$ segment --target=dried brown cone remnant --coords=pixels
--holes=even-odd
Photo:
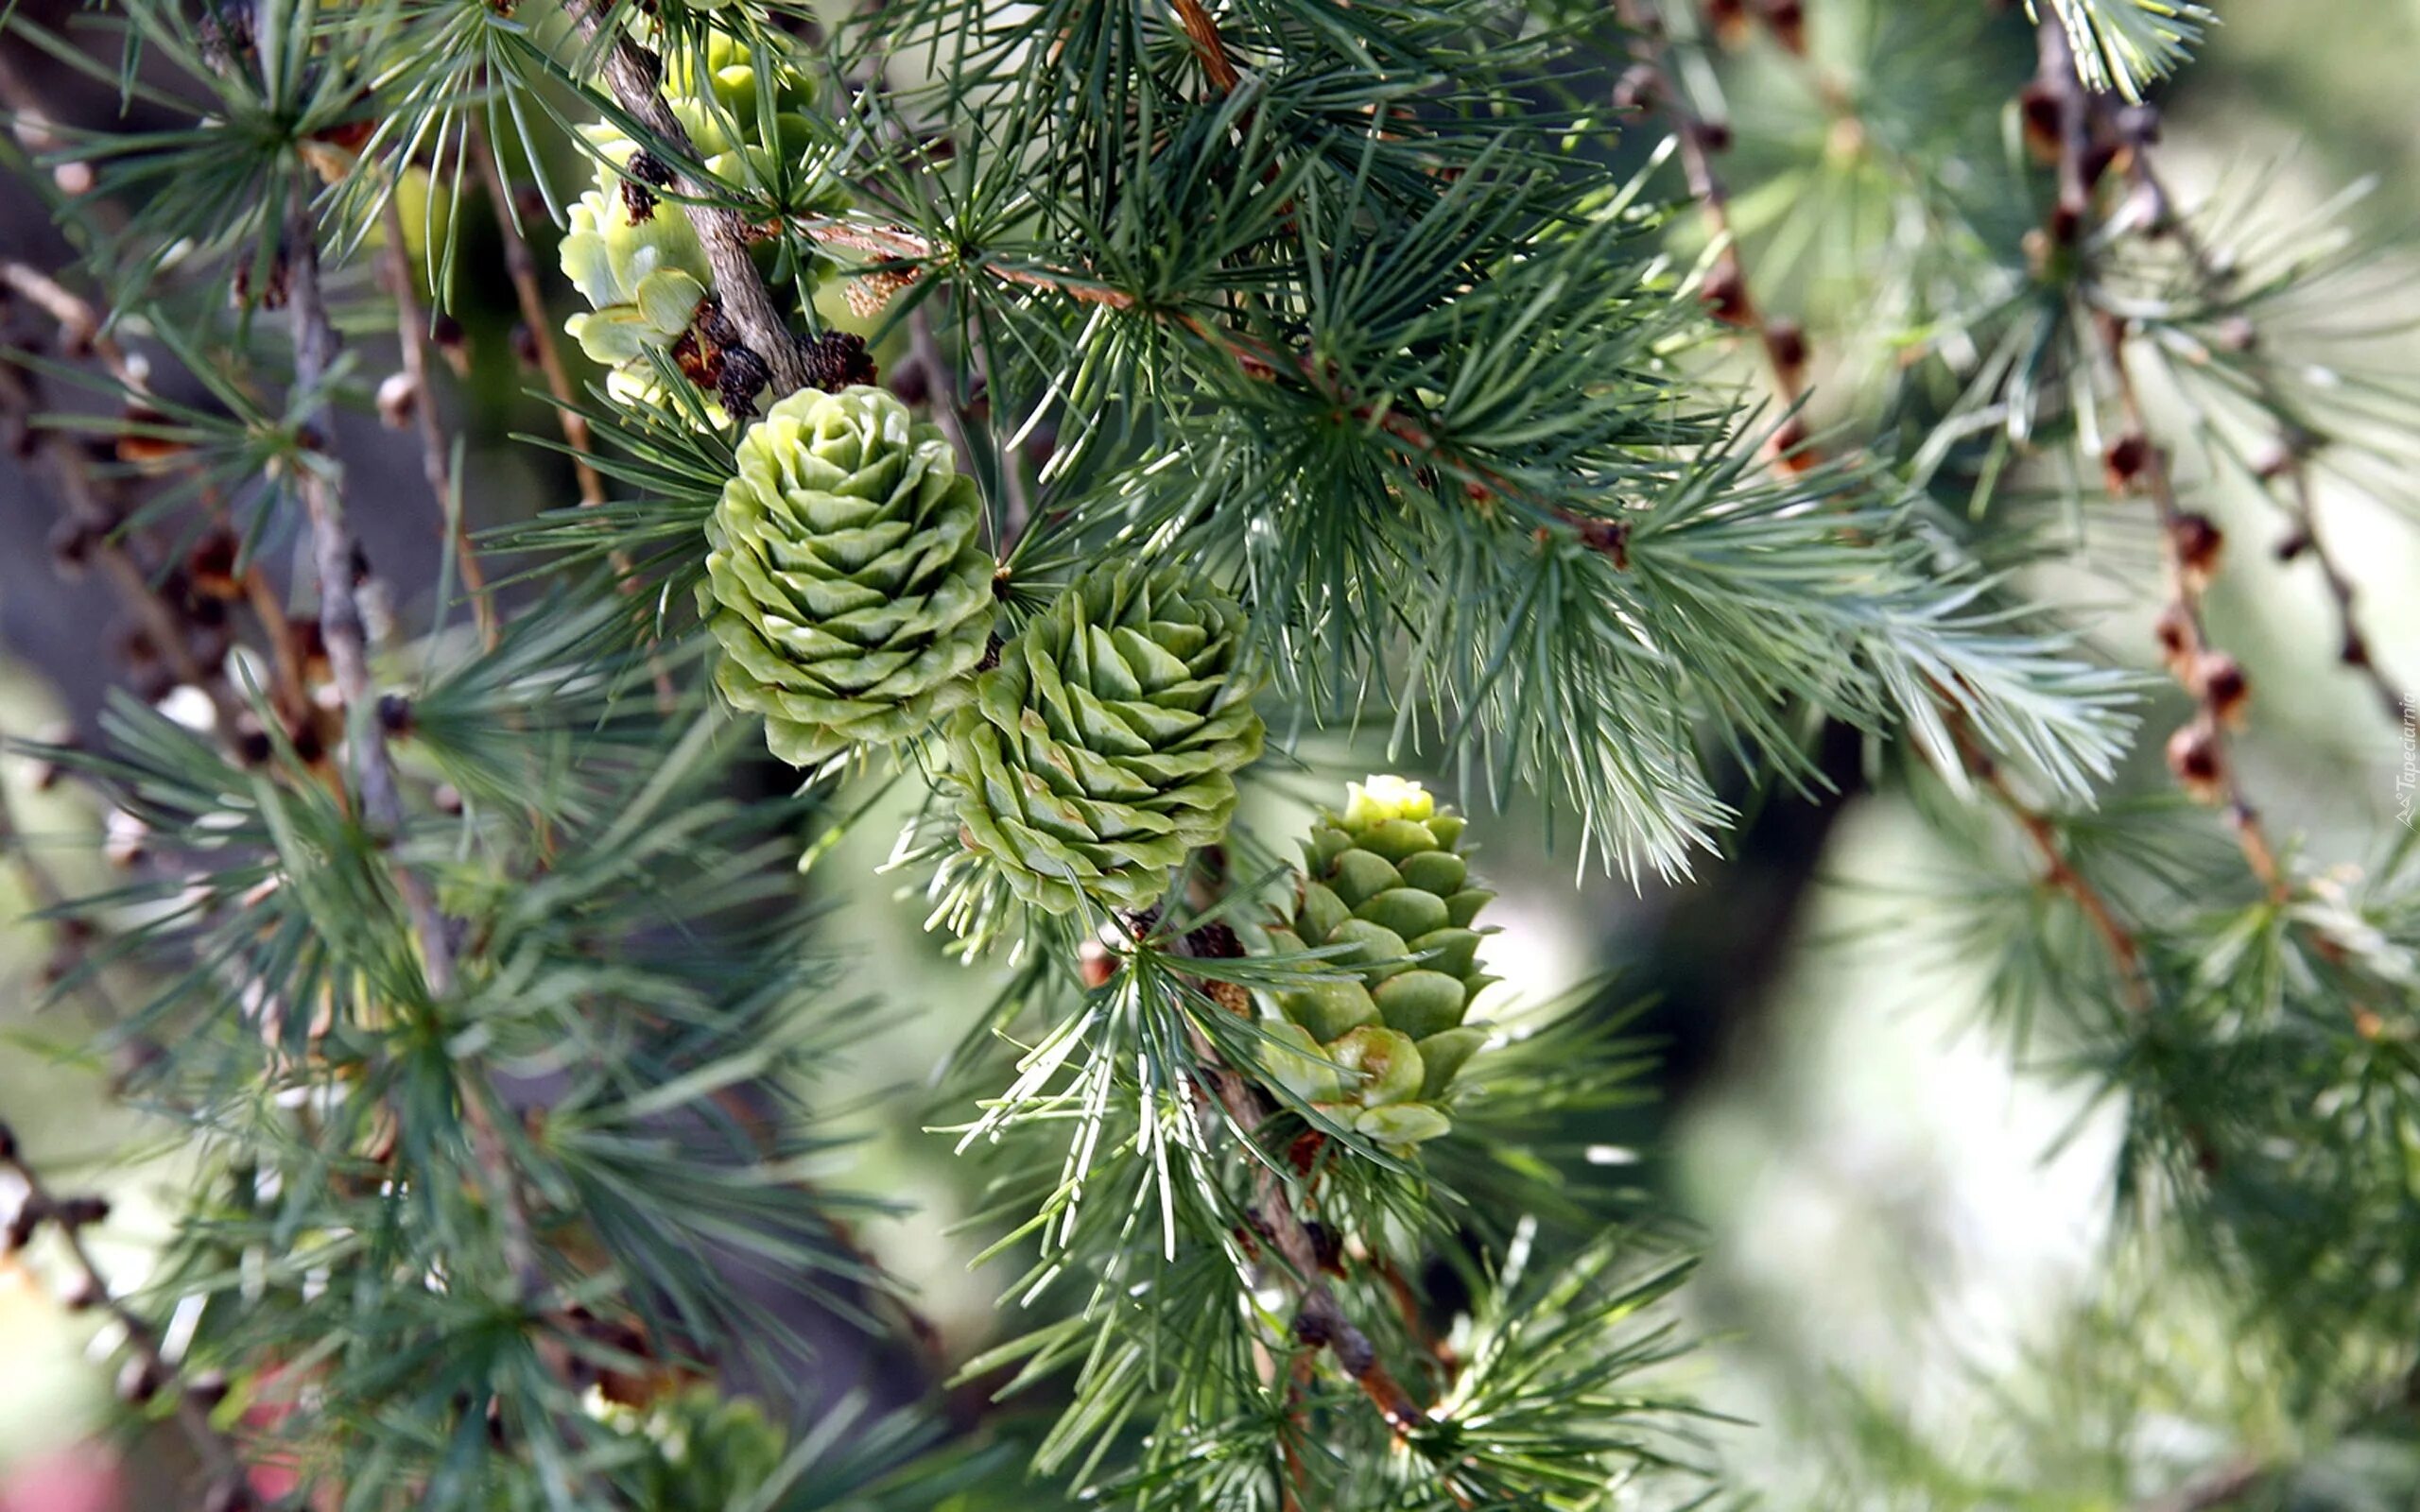
[[[845,292],[850,310],[860,318],[870,319],[880,315],[895,296],[913,284],[918,275],[914,269],[885,269],[866,273],[849,281]]]
[[[854,386],[875,386],[880,376],[863,337],[850,333],[831,331],[803,341],[801,351],[809,387],[835,393]]]
[[[2166,756],[2172,774],[2187,795],[2200,803],[2214,804],[2224,801],[2227,792],[2226,756],[2215,729],[2206,717],[2200,717],[2176,730],[2168,741]]]
[[[2186,682],[2211,716],[2230,727],[2240,725],[2250,696],[2248,679],[2236,658],[2222,652],[2205,651],[2195,660]]]
[[[2207,515],[2187,510],[2174,515],[2169,526],[2169,546],[2182,586],[2188,592],[2198,594],[2214,579],[2223,555],[2224,534]]]

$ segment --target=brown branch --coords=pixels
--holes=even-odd
[[[2290,531],[2278,555],[2286,561],[2308,554],[2318,568],[2336,612],[2339,634],[2339,661],[2367,680],[2392,723],[2401,724],[2411,698],[2376,661],[2360,623],[2357,587],[2321,534],[2312,463],[2325,438],[2301,421],[2278,376],[2277,365],[2256,321],[2242,316],[2241,363],[2254,387],[2256,404],[2280,427],[2274,459],[2256,469],[2259,480],[2275,497],[2290,518]],[[2230,279],[2193,226],[2169,211],[2173,201],[2152,159],[2148,139],[2131,143],[2129,172],[2160,209],[2154,230],[2175,237],[2205,298],[2222,298]]]
[[[342,493],[328,472],[306,466],[301,481],[320,591],[322,627],[337,688],[346,709],[354,767],[366,817],[389,837],[404,828],[404,813],[384,723],[376,710],[356,579],[363,558],[344,519]],[[316,230],[308,205],[297,203],[287,226],[288,294],[298,387],[317,388],[336,357],[337,339],[321,295]],[[461,1099],[473,1150],[497,1205],[508,1260],[527,1297],[544,1285],[538,1252],[511,1154],[484,1098],[472,1093]],[[450,930],[423,877],[398,860],[390,870],[411,923],[429,993],[441,999],[454,990],[455,968]],[[335,435],[322,400],[309,418],[323,438]]]
[[[1254,1148],[1254,1216],[1262,1233],[1278,1253],[1300,1299],[1292,1329],[1297,1340],[1313,1350],[1327,1349],[1398,1435],[1427,1424],[1427,1414],[1378,1359],[1370,1339],[1346,1315],[1324,1279],[1317,1243],[1297,1210],[1295,1194],[1276,1161]],[[1275,1110],[1264,1094],[1244,1076],[1223,1062],[1204,1033],[1188,1022],[1185,1035],[1200,1063],[1200,1074],[1241,1139],[1250,1146]]]
[[[470,599],[482,644],[492,651],[498,644],[499,628],[494,606],[487,592],[485,577],[458,502],[449,445],[439,415],[427,355],[427,321],[414,288],[416,275],[406,241],[401,210],[390,193],[382,207],[386,270],[396,304],[398,349],[411,394],[410,417],[419,439],[424,474],[437,507],[440,535],[449,542],[465,593]]]
[[[603,504],[608,496],[601,477],[590,461],[594,444],[587,419],[574,407],[577,395],[553,334],[553,319],[547,306],[535,262],[520,223],[510,194],[488,143],[474,129],[467,137],[462,149],[477,166],[502,242],[507,275],[513,286],[523,326],[528,331],[541,371],[555,401],[554,406],[564,439],[574,454],[572,458],[581,502],[590,507]]]
[[[1221,94],[1232,94],[1241,82],[1241,77],[1229,54],[1215,20],[1201,0],[1172,0],[1182,25],[1194,47],[1211,84]]]
[[[1944,699],[1946,718],[1962,764],[2019,826],[2042,863],[2041,884],[2067,896],[2101,940],[2119,974],[2130,1007],[2146,1013],[2153,1005],[2151,984],[2144,969],[2140,943],[2121,921],[2112,902],[2072,864],[2060,841],[2057,822],[2019,796],[1991,754],[1982,747],[1962,717]]]
[[[58,1198],[25,1155],[13,1130],[0,1123],[0,1168],[12,1172],[24,1188],[23,1203],[7,1237],[12,1248],[43,1223],[55,1230],[78,1275],[67,1302],[74,1308],[103,1310],[122,1330],[130,1368],[121,1379],[121,1395],[138,1406],[169,1391],[173,1416],[220,1495],[242,1492],[246,1467],[233,1440],[210,1421],[207,1390],[199,1383],[180,1383],[173,1365],[164,1356],[161,1332],[112,1290],[88,1246],[84,1228],[106,1218],[107,1204],[96,1198]]]
[[[1707,228],[1715,257],[1700,295],[1716,320],[1739,331],[1754,330],[1772,390],[1788,414],[1768,443],[1774,459],[1788,471],[1803,472],[1820,460],[1796,412],[1806,397],[1806,352],[1803,332],[1795,321],[1764,317],[1752,292],[1730,211],[1731,194],[1714,164],[1715,154],[1729,144],[1729,128],[1703,117],[1688,105],[1670,60],[1671,37],[1658,0],[1616,0],[1616,14],[1631,35],[1632,68],[1622,80],[1621,96],[1635,109],[1662,113],[1672,126],[1686,185]]]
[[[888,260],[921,262],[939,266],[952,261],[925,238],[902,227],[865,224],[823,216],[803,216],[790,222],[795,231],[825,245],[846,248]],[[980,270],[1004,283],[1062,294],[1080,302],[1130,310],[1137,303],[1133,296],[1071,271],[1027,269],[997,262],[977,264]]]
[[[715,186],[674,167],[670,183],[700,239],[723,313],[737,328],[744,343],[767,365],[778,398],[809,386],[800,342],[780,315],[752,258],[752,230],[740,213],[711,201]],[[662,61],[617,28],[607,33],[608,11],[596,0],[566,0],[566,9],[583,39],[599,47],[603,79],[619,107],[651,135],[691,162],[699,158],[693,143],[658,89]]]
[[[2273,902],[2282,904],[2291,895],[2288,879],[2233,762],[2225,726],[2245,696],[2239,668],[2220,685],[2212,671],[2234,663],[2216,652],[2207,630],[2202,596],[2220,550],[2216,525],[2180,507],[2169,455],[2152,439],[2141,397],[2127,359],[2125,323],[2115,315],[2092,311],[2082,323],[2115,395],[2125,431],[2111,447],[2106,460],[2113,493],[2132,489],[2150,497],[2161,527],[2170,602],[2163,620],[2169,668],[2201,706],[2196,719],[2170,741],[2169,763],[2190,793],[2223,804],[2246,863]],[[2080,249],[2099,177],[2094,141],[2098,102],[2081,80],[2066,29],[2046,6],[2036,26],[2039,67],[2032,89],[2048,98],[2055,121],[2059,191],[2047,233],[2052,246]]]

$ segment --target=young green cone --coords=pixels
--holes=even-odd
[[[1129,567],[1098,569],[1081,578],[1002,650],[999,664],[978,677],[975,703],[958,713],[951,729],[952,780],[965,844],[990,860],[1018,896],[1054,914],[1073,911],[1085,897],[1106,907],[1136,909],[1157,900],[1185,854],[1224,835],[1236,803],[1233,774],[1260,754],[1265,730],[1251,702],[1259,679],[1241,668],[1243,612],[1234,602],[1178,568],[1150,572]]]
[[[1267,933],[1281,953],[1322,946],[1348,946],[1323,963],[1351,976],[1279,996],[1280,1020],[1269,1032],[1292,1048],[1270,1051],[1270,1069],[1290,1091],[1382,1143],[1408,1147],[1450,1129],[1444,1104],[1457,1072],[1485,1040],[1485,1030],[1464,1023],[1472,1001],[1494,978],[1481,973],[1475,955],[1482,934],[1473,920],[1494,893],[1473,885],[1459,848],[1464,823],[1414,782],[1383,776],[1351,785],[1344,812],[1321,814],[1305,844],[1305,866],[1292,916]]]
[[[858,386],[832,395],[807,389],[781,400],[745,433],[737,449],[737,468],[710,520],[704,610],[724,653],[716,683],[731,703],[765,715],[769,747],[782,760],[808,767],[856,745],[890,743],[909,736],[973,696],[968,675],[983,655],[993,618],[993,558],[976,539],[981,509],[973,483],[957,472],[949,444],[936,426],[913,421],[905,404],[886,391]]]

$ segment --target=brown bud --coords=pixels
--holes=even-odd
[[[432,803],[439,813],[450,816],[458,816],[464,812],[464,801],[459,790],[450,783],[441,783],[432,791]]]
[[[2164,607],[2154,625],[2154,634],[2160,647],[2164,664],[2180,681],[2185,679],[2187,667],[2198,645],[2198,636],[2191,614],[2182,604],[2172,602]]]
[[[2190,679],[2191,689],[2214,716],[2230,725],[2238,724],[2249,696],[2248,678],[2235,658],[2222,652],[2205,652],[2196,660]]]
[[[441,314],[436,317],[431,327],[430,339],[458,377],[467,377],[471,366],[466,335],[458,320],[449,315]]]
[[[2115,495],[2133,492],[2152,458],[2152,449],[2147,438],[2139,434],[2130,434],[2114,439],[2103,452],[2104,471],[2108,490]]]
[[[306,713],[287,730],[287,739],[297,760],[305,767],[317,768],[326,757],[327,746],[318,719],[311,713]]]
[[[119,1400],[128,1405],[139,1407],[148,1404],[158,1394],[164,1383],[164,1369],[156,1359],[146,1353],[137,1355],[126,1361],[117,1377],[115,1389]]]
[[[1808,431],[1802,415],[1792,414],[1782,421],[1768,438],[1765,448],[1766,455],[1786,472],[1794,474],[1808,471],[1819,458],[1808,443]]]
[[[62,577],[78,577],[105,543],[105,531],[93,522],[71,516],[60,520],[50,530],[47,540],[54,568]]]
[[[61,1305],[70,1313],[84,1313],[102,1307],[107,1303],[108,1297],[99,1281],[87,1272],[74,1277],[60,1296]]]
[[[1079,977],[1087,990],[1097,990],[1107,986],[1118,969],[1117,959],[1098,942],[1086,941],[1078,952]]]
[[[1744,40],[1749,21],[1746,0],[1705,0],[1704,14],[1708,25],[1725,45],[1735,45]]]
[[[1766,321],[1764,336],[1773,365],[1787,374],[1795,375],[1805,367],[1807,357],[1807,345],[1803,326],[1797,320],[1783,317],[1777,317]]]
[[[2224,794],[2224,769],[2223,753],[2214,730],[2205,723],[2199,720],[2176,730],[2167,744],[2166,754],[2170,770],[2187,794],[2200,803],[2217,803]]]
[[[1663,97],[1663,79],[1659,70],[1649,63],[1639,62],[1629,66],[1617,78],[1613,92],[1612,102],[1616,111],[1628,114],[1644,114],[1658,109]]]
[[[69,1228],[79,1228],[107,1221],[112,1207],[106,1198],[95,1194],[84,1194],[58,1200],[54,1205],[53,1217],[62,1226]]]
[[[215,528],[203,535],[187,554],[184,564],[186,580],[194,593],[210,599],[230,600],[242,596],[244,590],[238,572],[241,545],[233,531]]]
[[[382,422],[389,428],[399,430],[406,429],[412,422],[419,397],[418,387],[408,372],[400,370],[389,374],[380,382],[375,394],[375,406]]]
[[[1700,293],[1701,301],[1719,322],[1737,327],[1745,327],[1753,322],[1754,313],[1742,270],[1735,250],[1726,249],[1708,271]]]
[[[510,332],[510,347],[516,360],[526,369],[536,369],[542,366],[543,356],[535,333],[526,322],[516,321]]]
[[[1760,0],[1759,10],[1761,19],[1782,47],[1796,57],[1804,57],[1806,51],[1806,18],[1803,0]]]
[[[2025,86],[2019,96],[2019,106],[2026,146],[2035,158],[2044,164],[2056,163],[2063,151],[2062,102],[2058,90],[2053,86],[2038,79]]]
[[[147,472],[156,472],[169,466],[191,451],[191,444],[181,437],[159,434],[172,425],[170,418],[150,405],[137,402],[127,404],[121,414],[122,428],[112,435],[112,449],[116,460]]]
[[[2358,629],[2347,629],[2339,653],[2339,660],[2345,666],[2358,668],[2366,667],[2371,664],[2371,655],[2365,640]]]
[[[2204,514],[2189,511],[2179,513],[2169,525],[2169,541],[2178,570],[2187,585],[2197,590],[2206,585],[2216,574],[2223,552],[2224,537],[2219,526]]]

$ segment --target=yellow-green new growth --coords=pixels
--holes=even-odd
[[[855,386],[833,395],[806,389],[781,400],[740,438],[736,469],[709,522],[705,604],[710,627],[725,651],[715,682],[731,703],[764,714],[771,752],[795,765],[812,766],[854,746],[892,743],[916,733],[973,696],[968,675],[982,657],[992,625],[994,559],[977,540],[981,509],[974,484],[957,472],[949,444],[935,425],[914,421],[901,401],[880,389]]]
[[[1305,845],[1305,864],[1292,916],[1268,932],[1274,948],[1288,953],[1323,946],[1345,947],[1322,963],[1351,975],[1279,995],[1280,1020],[1268,1032],[1289,1047],[1270,1050],[1268,1068],[1290,1091],[1381,1143],[1408,1147],[1449,1130],[1445,1103],[1457,1072],[1485,1040],[1485,1030],[1464,1022],[1473,1000],[1493,979],[1478,968],[1476,915],[1495,894],[1473,884],[1459,848],[1465,822],[1412,781],[1379,775],[1350,786],[1342,813],[1322,813]]]
[[[713,281],[699,235],[677,203],[661,203],[636,217],[624,176],[640,146],[610,123],[596,123],[580,129],[598,157],[597,184],[569,209],[569,228],[558,250],[563,271],[593,309],[568,318],[566,331],[591,359],[608,368],[608,389],[624,398],[644,397],[655,390],[655,375],[647,352],[669,352],[691,328]],[[700,56],[671,60],[664,84],[665,98],[712,178],[730,184],[778,189],[781,199],[792,198],[814,136],[807,112],[816,99],[813,79],[787,61],[777,61],[762,81],[755,54],[746,43],[715,31]],[[846,193],[833,185],[815,196],[814,207],[838,208]],[[832,266],[818,259],[812,270],[828,274]]]
[[[1243,667],[1243,612],[1232,600],[1179,568],[1150,572],[1129,567],[1098,569],[1076,582],[1003,650],[999,663],[977,679],[976,702],[959,713],[951,726],[952,781],[965,845],[989,860],[1019,898],[1053,913],[1070,913],[1087,898],[1105,907],[1137,909],[1158,900],[1187,852],[1223,837],[1236,806],[1235,772],[1260,755],[1265,730],[1251,702],[1259,679]]]

